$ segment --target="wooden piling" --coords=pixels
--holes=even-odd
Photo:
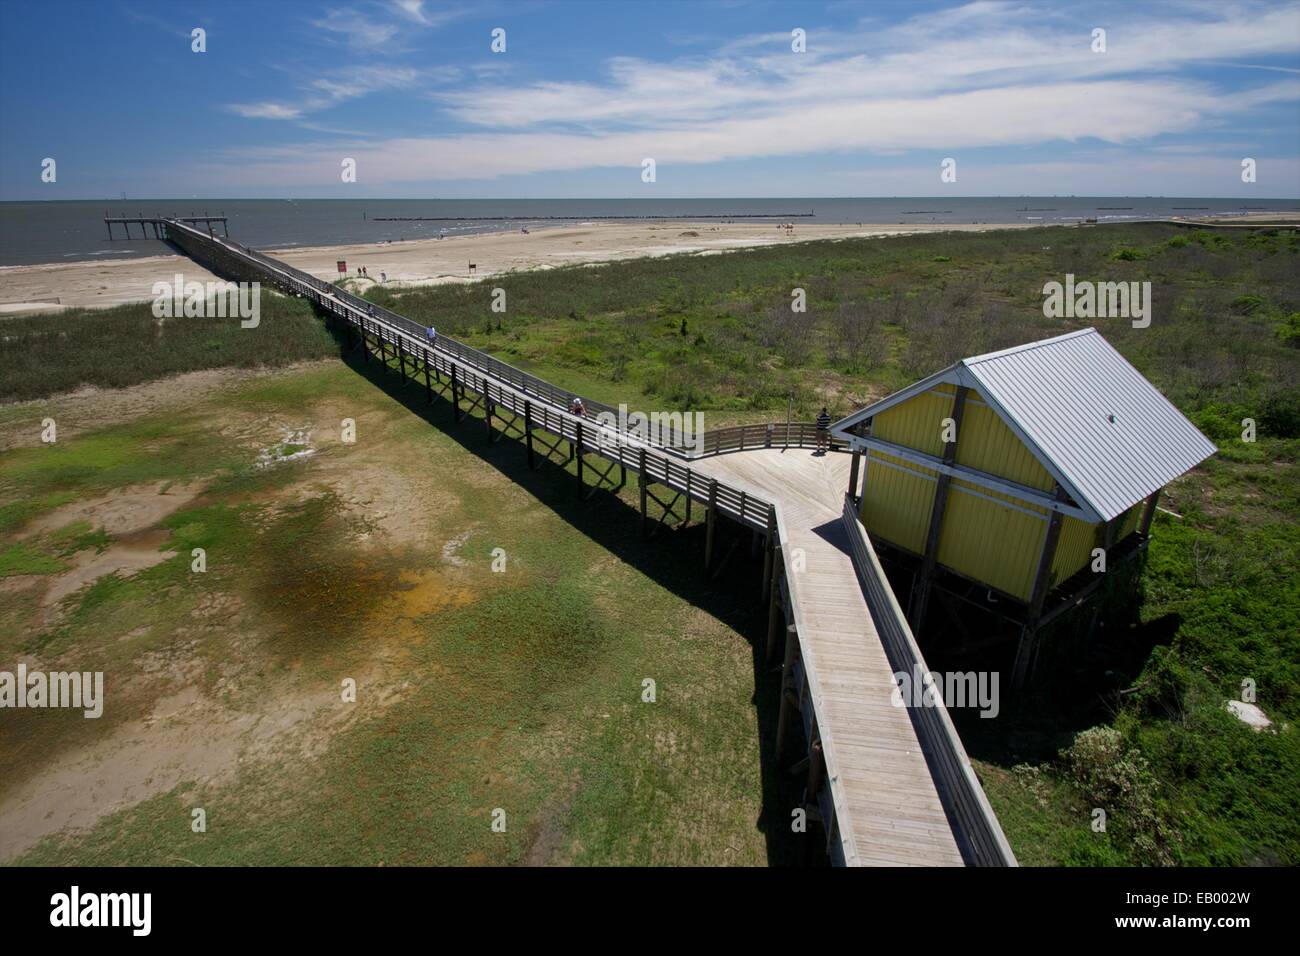
[[[525,439],[527,450],[528,466],[530,470],[536,469],[532,429],[532,407],[530,401],[525,401],[525,409],[524,413],[525,421]]]
[[[646,536],[648,531],[647,514],[647,487],[646,464],[646,450],[643,446],[639,451],[639,473],[638,477],[640,497],[640,521],[642,538]]]
[[[776,641],[784,615],[780,597],[779,577],[780,573],[780,565],[774,573],[769,590],[769,602],[768,625],[764,661],[770,663],[775,655]]]
[[[709,494],[706,524],[705,568],[706,573],[712,568],[715,535],[717,496],[717,479],[711,479],[709,485]]]
[[[768,511],[763,577],[763,595],[767,596],[770,589],[773,575],[775,542],[777,534],[776,514],[774,505],[770,505]]]
[[[579,497],[581,501],[583,497],[583,460],[584,456],[583,443],[583,427],[580,421],[576,429],[576,440],[574,446],[577,463],[577,474]]]

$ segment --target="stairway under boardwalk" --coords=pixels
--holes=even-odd
[[[806,570],[789,576],[792,598],[800,610],[802,627],[799,637],[804,661],[821,693],[815,707],[846,863],[853,865],[965,865],[909,709],[892,704],[894,670],[876,630],[851,557],[840,514],[850,466],[847,456],[791,448],[748,451],[693,461],[693,470],[774,502],[782,513],[789,547],[805,550]]]

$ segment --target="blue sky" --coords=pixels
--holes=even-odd
[[[0,0],[0,200],[144,197],[588,197],[1010,195],[1018,194],[1300,197],[1300,4],[1256,2],[1001,3],[553,2],[440,3],[416,0],[189,2],[185,0]],[[940,183],[940,162],[957,159],[957,183]],[[1243,157],[1258,161],[1255,184],[1240,181]],[[57,183],[40,182],[44,157],[57,161]],[[207,52],[192,52],[191,30],[205,29]],[[806,53],[791,51],[793,29],[806,30]],[[343,159],[356,160],[356,183],[340,179]],[[656,160],[656,182],[641,181],[644,158]],[[494,28],[505,29],[505,53],[490,50]],[[1106,52],[1093,51],[1093,28],[1106,29]]]

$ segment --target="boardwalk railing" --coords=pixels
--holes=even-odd
[[[420,324],[251,249],[170,219],[163,220],[168,238],[197,260],[211,263],[233,275],[262,279],[290,294],[306,297],[359,331],[364,344],[371,337],[389,362],[385,349],[390,345],[404,375],[409,362],[412,379],[422,365],[427,389],[430,373],[448,377],[454,402],[459,388],[481,394],[487,424],[503,409],[571,443],[580,463],[584,454],[597,455],[708,506],[710,521],[716,512],[727,516],[744,526],[779,539],[783,565],[789,565],[792,555],[781,509],[760,497],[691,471],[692,458],[762,447],[812,447],[818,438],[815,425],[805,423],[738,426],[706,433],[703,449],[696,451],[655,443],[594,420],[591,413],[618,412],[609,406],[587,401],[587,417],[568,413],[573,394],[441,334],[432,343]],[[968,847],[972,862],[1011,864],[1015,862],[944,708],[927,708],[917,732],[928,753],[936,755],[935,778],[953,798],[954,829]],[[824,722],[820,669],[805,641],[800,606],[791,594],[785,620],[793,626],[813,708],[805,714],[806,728],[816,719],[825,748],[826,784],[817,794],[835,862],[856,863],[859,851],[838,825],[847,797],[838,785],[837,753],[829,727]],[[871,612],[896,666],[925,665],[860,523],[850,537]],[[846,503],[845,520],[857,522],[850,503]],[[785,566],[781,593],[794,568]]]
[[[425,343],[428,330],[406,317],[248,247],[202,232],[182,220],[165,220],[169,238],[188,252],[202,251],[208,258],[216,258],[238,273],[242,258],[264,265],[275,285],[300,296],[311,291],[333,297],[357,310]],[[682,458],[694,458],[767,447],[816,447],[817,427],[810,422],[781,422],[735,426],[705,431],[702,438],[670,430],[665,439],[650,443]],[[435,349],[496,380],[557,407],[567,409],[578,395],[515,367],[473,347],[440,333],[435,341]],[[617,422],[619,409],[598,401],[583,399],[589,419],[608,412]],[[847,442],[832,437],[830,446],[834,451],[848,448]]]
[[[766,533],[771,503],[746,492],[695,474],[682,452],[599,423],[591,418],[592,410],[618,412],[609,406],[587,402],[588,416],[574,416],[567,411],[573,394],[441,334],[430,344],[425,329],[417,323],[265,255],[167,219],[168,237],[196,259],[213,261],[236,274],[248,273],[250,262],[260,277],[292,294],[305,296],[400,354],[424,362],[429,369],[450,375],[455,369],[460,386],[481,393],[489,404],[521,416],[528,415],[533,423],[581,447],[709,506],[750,528]]]
[[[855,509],[853,498],[845,496],[842,520],[849,537],[853,560],[879,635],[896,673],[922,674],[927,687],[926,698],[932,698],[935,705],[909,707],[947,809],[956,820],[953,831],[963,845],[963,852],[975,866],[1016,866],[1016,859],[973,769],[942,698],[941,688],[933,687],[930,672]]]

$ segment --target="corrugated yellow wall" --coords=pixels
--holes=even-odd
[[[872,533],[897,546],[917,554],[923,553],[936,486],[937,472],[911,465],[898,458],[873,451],[866,458],[867,478],[860,510],[864,526]]]
[[[1041,509],[1029,508],[1035,513],[1030,514],[1002,502],[1014,500],[960,480],[952,480],[940,538],[938,557],[939,563],[973,579],[984,582],[1001,591],[1027,601],[1032,591],[1033,581],[1047,524],[1045,514]]]
[[[1055,487],[1054,480],[1033,454],[990,406],[985,404],[976,391],[970,390],[968,396],[958,437],[956,459],[958,464],[1042,490],[1050,491]]]
[[[951,484],[937,558],[942,565],[1026,602],[1030,599],[1047,522],[1047,510],[956,479]],[[867,456],[867,477],[861,509],[862,521],[871,533],[896,546],[920,555],[924,548],[938,473],[874,451]],[[969,393],[957,445],[956,463],[1048,492],[1055,486],[1050,474],[973,389]],[[955,386],[942,384],[874,417],[872,435],[935,456],[942,455],[942,420],[951,416]],[[1054,585],[1089,563],[1092,549],[1097,545],[1098,526],[1066,516],[1052,569]],[[1136,529],[1140,507],[1126,518],[1123,535]]]
[[[1117,534],[1115,540],[1117,542],[1122,540],[1129,535],[1137,531],[1140,524],[1142,514],[1145,508],[1145,501],[1131,506],[1125,517]]]
[[[1064,516],[1052,570],[1054,582],[1058,583],[1073,575],[1092,560],[1092,550],[1100,545],[1099,534],[1099,525],[1087,523],[1071,516]]]
[[[952,416],[952,393],[937,394],[933,391],[927,391],[874,417],[872,431],[874,437],[936,456],[941,456],[943,451],[942,430],[942,419]]]

